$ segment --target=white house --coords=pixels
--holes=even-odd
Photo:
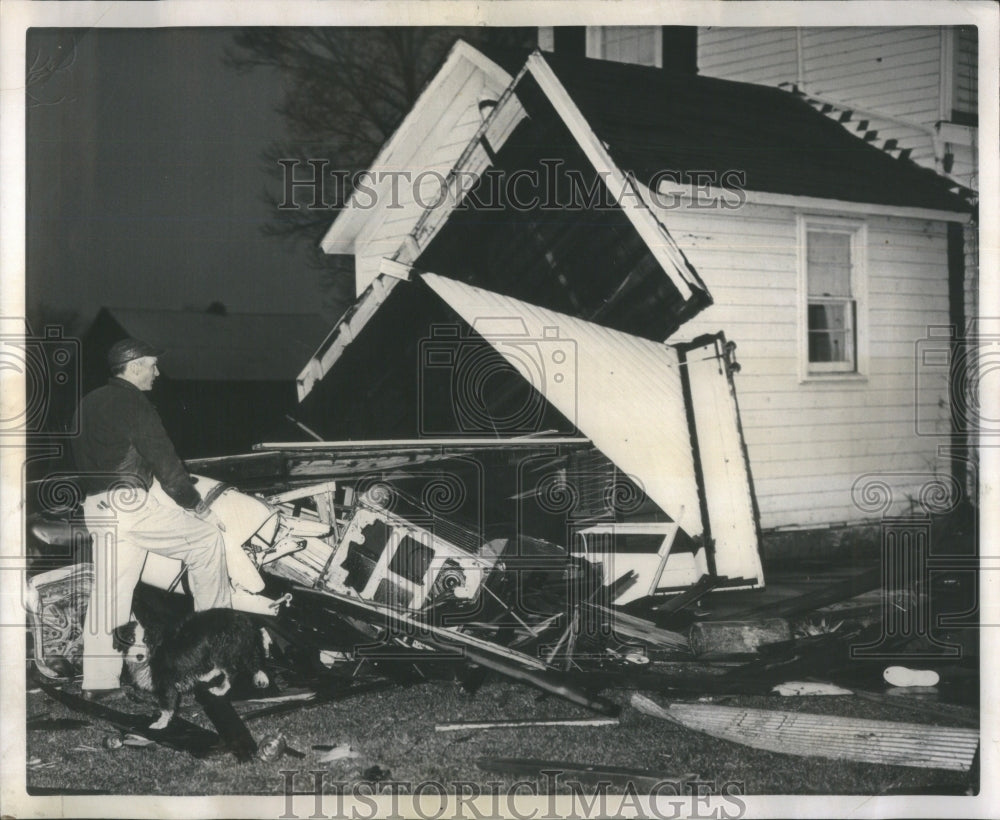
[[[673,60],[702,75],[778,87],[800,96],[819,111],[859,137],[897,157],[908,158],[977,193],[978,189],[978,31],[974,25],[955,26],[805,27],[720,27],[594,26],[579,30],[577,46],[589,57],[654,66]],[[963,304],[953,305],[952,321],[967,327],[978,313],[978,229],[973,219],[964,229],[965,278]],[[543,49],[557,50],[554,28],[539,28],[539,44]],[[572,37],[561,31],[561,39],[573,45]]]
[[[849,131],[791,91],[639,65],[542,53],[485,55],[460,42],[372,166],[377,196],[358,192],[322,240],[325,251],[355,256],[358,299],[302,372],[298,388],[309,423],[324,432],[323,384],[339,381],[338,397],[360,377],[365,327],[407,280],[411,267],[593,324],[657,342],[689,340],[720,331],[737,344],[741,372],[734,379],[763,529],[861,522],[902,508],[928,485],[948,480],[936,449],[949,436],[948,368],[932,357],[921,359],[928,328],[947,325],[964,270],[950,226],[968,223],[970,208],[950,181]],[[386,169],[405,170],[419,183],[389,197]],[[436,310],[413,288],[413,313]],[[881,487],[892,496],[887,506],[871,494]],[[368,350],[365,367],[378,369],[379,357]],[[397,306],[394,321],[405,322],[407,314]],[[653,411],[647,424],[665,424]],[[381,387],[366,391],[368,406]]]

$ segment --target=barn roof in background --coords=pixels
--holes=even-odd
[[[162,348],[165,352],[160,361],[164,374],[178,380],[209,381],[293,381],[301,367],[329,331],[329,325],[319,315],[299,314],[217,313],[189,310],[141,309],[105,307],[94,321],[97,325],[104,313],[128,334]]]

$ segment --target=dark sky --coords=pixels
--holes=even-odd
[[[241,74],[223,63],[223,53],[232,36],[232,28],[169,29],[31,30],[27,42],[28,62],[71,51],[70,64],[29,90],[27,168],[27,305],[92,316],[101,305],[199,309],[218,299],[231,311],[268,312],[316,312],[325,297],[319,271],[309,266],[305,248],[263,235],[259,227],[274,216],[260,194],[279,183],[267,175],[261,154],[268,144],[284,136],[284,123],[275,110],[283,92],[278,75],[263,69]]]

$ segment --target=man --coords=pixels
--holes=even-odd
[[[85,497],[83,509],[88,530],[92,532],[95,580],[85,623],[83,694],[93,697],[118,688],[123,657],[113,647],[113,629],[129,621],[133,594],[148,551],[181,559],[185,564],[196,611],[232,605],[221,526],[199,494],[165,430],[157,411],[145,395],[159,374],[157,361],[162,352],[141,341],[128,339],[115,343],[107,353],[112,379],[83,398],[77,412],[78,435],[71,446]]]

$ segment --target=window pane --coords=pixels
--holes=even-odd
[[[853,364],[853,331],[851,320],[852,303],[810,304],[808,308],[808,349],[809,361],[813,363],[834,362]]]
[[[809,231],[807,235],[807,270],[808,290],[809,296],[833,296],[848,297],[852,294],[850,290],[851,270],[851,237],[846,234]]]
[[[600,28],[603,40],[602,57],[607,60],[653,66],[657,64],[657,28],[640,26],[609,26]]]
[[[809,354],[811,363],[832,362],[850,362],[848,340],[847,333],[839,332],[816,331],[809,334]]]
[[[809,328],[810,332],[818,330],[843,330],[846,326],[846,311],[844,302],[835,304],[809,304]]]

